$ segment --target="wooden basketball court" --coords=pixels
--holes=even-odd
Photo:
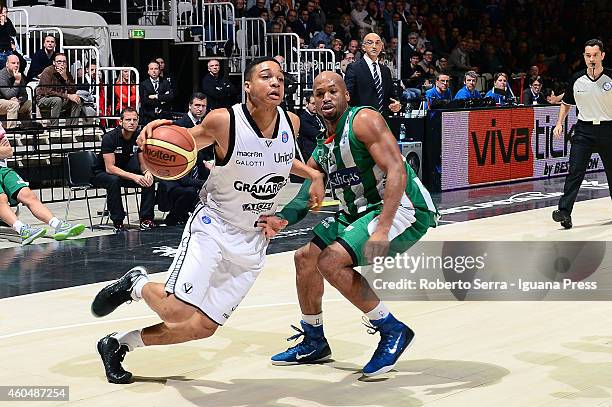
[[[406,351],[392,373],[364,381],[360,372],[376,347],[379,335],[368,335],[361,321],[361,313],[329,286],[325,293],[324,312],[326,335],[332,348],[334,361],[322,365],[272,367],[269,357],[293,344],[284,339],[294,333],[289,324],[297,324],[300,317],[295,291],[292,252],[269,255],[266,269],[228,323],[213,338],[180,345],[144,348],[127,354],[124,366],[136,375],[133,385],[112,385],[105,381],[103,368],[95,347],[97,340],[108,333],[136,329],[159,321],[142,302],[122,306],[103,320],[92,317],[88,308],[94,295],[106,282],[8,298],[0,300],[0,349],[2,356],[1,385],[70,386],[70,402],[46,403],[50,405],[101,406],[124,405],[155,406],[437,406],[612,406],[612,302],[395,302],[387,304],[397,317],[410,325],[416,332],[416,343]],[[441,226],[428,232],[427,240],[612,240],[610,198],[576,203],[573,230],[565,231],[550,219],[551,207]],[[153,275],[156,282],[165,280],[164,273]]]

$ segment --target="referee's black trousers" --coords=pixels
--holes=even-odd
[[[598,153],[603,163],[606,174],[611,195],[612,196],[612,123],[607,123],[596,125],[578,122],[575,127],[574,134],[571,140],[571,145],[569,161],[569,171],[565,181],[564,189],[564,193],[559,202],[559,209],[566,212],[567,214],[571,214],[575,202],[581,185],[587,170],[588,164],[592,153]]]

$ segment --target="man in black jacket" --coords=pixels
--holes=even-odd
[[[160,67],[158,62],[154,60],[148,63],[148,73],[149,77],[140,83],[141,123],[146,124],[155,119],[163,118],[167,118],[170,111],[169,107],[174,99],[174,92],[170,83],[166,80],[160,77]]]
[[[373,32],[365,36],[363,43],[364,57],[348,65],[344,79],[350,96],[350,106],[371,106],[377,108],[386,118],[392,112],[397,112],[401,109],[401,105],[396,98],[390,70],[386,65],[380,63],[379,56],[382,50],[383,45],[382,41],[378,35]]]
[[[178,180],[170,181],[159,181],[157,196],[157,201],[159,210],[169,212],[165,219],[166,226],[174,226],[178,224],[184,224],[189,217],[189,213],[193,211],[198,201],[199,192],[211,172],[206,161],[214,160],[214,146],[212,146],[199,150],[196,161],[196,165],[191,172]],[[206,113],[207,105],[207,99],[206,95],[197,92],[191,95],[189,106],[189,112],[172,124],[174,124],[182,127],[189,128],[199,125]]]
[[[208,72],[202,80],[202,91],[207,97],[208,105],[207,110],[210,111],[219,108],[229,107],[235,103],[238,92],[235,86],[224,76],[220,76],[220,65],[218,60],[213,59],[208,62]]]

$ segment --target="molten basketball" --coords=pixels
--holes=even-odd
[[[143,153],[146,167],[151,171],[153,175],[161,179],[168,180],[173,180],[181,178],[191,170],[195,164],[197,155],[197,151],[195,141],[186,128],[174,125],[164,125],[154,129],[151,137],[146,140]]]

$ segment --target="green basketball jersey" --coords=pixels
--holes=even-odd
[[[339,120],[333,141],[328,144],[319,143],[312,156],[319,166],[325,171],[329,179],[329,185],[335,198],[340,201],[341,210],[352,217],[357,218],[371,209],[382,205],[386,181],[386,175],[376,164],[363,143],[356,138],[353,131],[353,119],[360,110],[368,107],[350,107]],[[435,225],[439,215],[429,193],[410,166],[404,160],[407,176],[407,182],[404,195],[400,201],[401,206],[431,213],[430,227]]]

